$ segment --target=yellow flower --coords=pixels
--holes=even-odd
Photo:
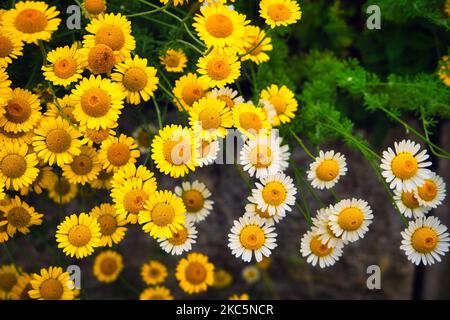
[[[38,194],[42,194],[43,190],[45,189],[49,189],[52,185],[54,182],[54,174],[52,170],[52,167],[48,166],[38,166],[39,173],[38,174],[36,178],[33,182],[29,187],[23,188],[20,191],[21,196],[28,195],[30,191],[35,193]]]
[[[117,135],[116,134],[115,130],[107,128],[105,129],[101,128],[97,129],[86,128],[88,127],[84,126],[83,127],[79,127],[79,131],[83,133],[83,135],[87,140],[87,145],[89,146],[100,145],[110,137],[114,137]],[[116,127],[119,125],[116,123],[112,126]]]
[[[9,76],[8,74],[4,68],[0,67],[0,108],[4,106],[7,102],[11,94],[12,90],[10,87],[11,83],[12,83],[10,79],[9,81]]]
[[[21,1],[16,3],[14,7],[3,14],[2,18],[3,26],[7,32],[19,37],[23,41],[26,43],[33,43],[37,44],[39,40],[48,41],[51,39],[52,33],[58,29],[61,19],[57,18],[59,13],[54,6],[50,7],[45,2],[39,1]]]
[[[94,248],[100,246],[101,230],[98,221],[94,218],[82,212],[78,217],[75,213],[66,217],[64,221],[59,224],[56,233],[56,240],[58,244],[58,248],[62,248],[65,254],[71,257],[75,257],[78,259],[83,258],[90,255],[94,252]]]
[[[152,157],[158,169],[163,173],[172,177],[176,178],[185,176],[189,171],[193,171],[195,170],[196,148],[193,130],[177,125],[168,125],[160,130],[154,138],[152,142]]]
[[[93,271],[94,275],[98,281],[105,283],[111,283],[117,280],[123,268],[123,260],[122,256],[118,253],[112,250],[108,250],[102,252],[97,255],[94,262]]]
[[[165,287],[159,286],[157,286],[157,287],[145,289],[141,294],[139,299],[142,300],[172,300],[174,299],[169,289]]]
[[[91,75],[89,79],[85,78],[80,81],[72,91],[72,97],[74,105],[73,113],[75,118],[81,125],[91,129],[108,128],[113,128],[117,121],[123,107],[123,101],[126,95],[122,92],[117,84],[108,79],[102,79],[100,75],[96,77]]]
[[[53,200],[56,204],[63,204],[71,202],[77,195],[78,189],[76,184],[72,184],[66,179],[62,177],[57,178],[54,174],[53,183],[49,189],[49,198]]]
[[[29,295],[32,299],[45,300],[73,300],[75,292],[74,288],[74,284],[68,273],[63,271],[62,267],[50,267],[47,269],[41,269],[39,274],[33,274],[30,282],[31,286],[31,290],[29,291]]]
[[[185,54],[182,49],[176,50],[172,49],[168,49],[163,56],[160,57],[160,61],[165,67],[166,71],[171,72],[182,72],[187,65],[187,58]]]
[[[80,146],[86,142],[79,139],[81,134],[66,121],[60,117],[56,118],[45,117],[40,123],[38,127],[34,130],[35,134],[33,138],[33,148],[39,158],[50,165],[56,164],[61,167],[65,164],[71,163],[74,157],[81,153]]]
[[[161,284],[164,282],[168,275],[167,268],[165,265],[158,261],[154,260],[150,260],[150,261],[146,263],[141,266],[141,273],[140,273],[143,280],[147,285],[156,285]]]
[[[59,47],[47,53],[47,58],[48,64],[43,66],[42,67],[43,74],[46,80],[51,81],[55,85],[60,85],[66,87],[82,78],[83,67],[81,63],[78,49],[76,43],[70,47],[69,46]]]
[[[172,237],[173,233],[183,228],[186,218],[185,214],[186,210],[182,200],[170,191],[164,190],[166,191],[158,191],[154,193],[154,195],[147,200],[144,205],[144,210],[140,211],[138,216],[139,220],[139,224],[141,224],[144,231],[154,238],[159,238],[163,239]]]
[[[12,63],[13,59],[17,59],[18,57],[23,55],[23,43],[19,36],[8,33],[5,28],[0,25],[0,66],[5,68]]]
[[[120,90],[126,94],[127,103],[128,102],[135,105],[141,104],[141,99],[145,102],[149,100],[153,96],[158,84],[159,80],[156,75],[157,72],[155,68],[147,66],[148,63],[146,58],[139,58],[137,55],[133,58],[128,58],[123,62],[117,65],[114,70],[117,71],[111,75],[112,80],[116,82],[120,88]]]
[[[92,181],[97,177],[102,168],[101,164],[98,158],[97,152],[94,148],[86,146],[81,146],[81,153],[73,158],[73,161],[69,164],[64,165],[62,168],[63,172],[63,176],[67,178],[69,182],[74,184],[79,183],[83,185]]]
[[[60,117],[66,120],[70,123],[74,125],[79,125],[73,114],[74,106],[73,100],[70,95],[66,95],[61,98],[57,98],[53,101],[47,104],[47,109],[43,116],[46,116],[55,118]]]
[[[19,276],[20,278],[19,271],[14,265],[3,265],[1,266],[0,267],[0,300],[7,300],[11,299],[12,291],[13,288],[17,283]]]
[[[199,133],[203,139],[210,141],[211,140],[215,140],[219,137],[225,137],[227,133],[227,128],[231,128],[233,124],[232,114],[229,108],[227,107],[225,102],[213,97],[205,97],[194,103],[189,115],[189,122],[193,129],[195,134]]]
[[[301,19],[301,15],[302,13],[298,4],[295,0],[260,0],[260,15],[271,28],[274,28],[278,26],[285,26],[296,23],[297,21]]]
[[[250,300],[249,295],[245,293],[240,295],[237,294],[233,294],[233,295],[229,297],[229,300]]]
[[[214,50],[206,56],[200,58],[197,65],[199,74],[203,75],[202,77],[206,79],[211,87],[217,87],[221,88],[228,84],[234,83],[241,75],[241,64],[236,54],[228,55],[222,53],[218,50]]]
[[[278,87],[277,85],[273,84],[261,92],[261,99],[268,101],[271,103],[276,111],[277,115],[272,118],[273,124],[275,127],[283,123],[288,123],[295,117],[295,113],[298,107],[298,104],[295,98],[294,93],[285,86]]]
[[[32,299],[29,294],[29,291],[32,289],[31,284],[31,277],[29,274],[22,272],[22,274],[17,278],[17,282],[16,283],[13,287],[11,291],[11,300],[30,300]]]
[[[9,204],[3,208],[7,222],[7,232],[10,237],[14,236],[17,231],[23,234],[27,234],[31,231],[29,228],[33,226],[42,224],[42,220],[43,214],[35,212],[34,208],[30,206],[26,203],[21,200],[17,195],[15,198],[11,199]]]
[[[180,111],[184,110],[189,111],[194,103],[205,96],[207,91],[209,88],[209,84],[208,80],[204,77],[198,78],[196,74],[190,73],[183,76],[175,82],[175,86],[173,89],[174,98],[174,102],[177,106]]]
[[[84,47],[79,49],[80,63],[88,69],[93,75],[105,74],[105,73],[109,75],[117,62],[117,58],[114,53],[113,49],[108,46],[104,44],[97,44],[90,48],[86,48]]]
[[[127,230],[125,226],[127,224],[123,215],[118,214],[115,207],[108,203],[104,203],[100,205],[93,208],[89,214],[99,222],[100,228],[101,237],[100,242],[100,246],[107,246],[112,247],[113,243],[116,244],[120,243],[124,237]]]
[[[39,171],[36,167],[38,163],[38,161],[35,153],[31,153],[27,144],[20,144],[17,142],[8,142],[3,144],[0,150],[0,183],[5,183],[6,188],[18,191],[23,188],[31,185],[38,175]]]
[[[271,126],[266,117],[266,115],[262,108],[257,107],[252,104],[248,103],[243,103],[233,108],[233,116],[234,126],[246,136],[249,138],[254,139],[258,135],[263,134],[267,134]]]
[[[199,293],[207,290],[208,286],[212,285],[214,281],[214,265],[208,261],[208,257],[200,253],[190,253],[187,257],[180,260],[177,266],[176,271],[176,278],[179,282],[181,289],[189,294]]]
[[[230,286],[233,281],[233,277],[231,273],[223,269],[218,269],[214,274],[214,282],[212,286],[219,289],[222,289],[227,287]]]
[[[111,189],[112,185],[112,180],[114,173],[115,172],[107,172],[105,169],[101,170],[98,176],[95,180],[91,182],[90,186],[95,189]]]
[[[267,36],[265,32],[256,26],[246,26],[245,30],[245,34],[246,44],[241,48],[240,53],[242,56],[241,61],[251,60],[257,64],[260,64],[269,60],[270,56],[265,52],[272,51],[273,47],[271,42],[271,38]]]
[[[5,131],[17,133],[18,132],[30,132],[38,122],[42,116],[40,112],[41,108],[38,96],[25,89],[15,88],[7,99],[5,108],[0,108],[0,125]]]
[[[7,226],[8,222],[6,217],[5,214],[4,209],[1,205],[0,208],[0,244],[3,243],[7,242],[9,239],[10,238],[7,232]]]
[[[134,139],[123,134],[118,137],[111,136],[106,140],[102,142],[99,153],[99,159],[103,165],[103,169],[109,172],[116,171],[120,168],[130,163],[134,164],[136,160],[140,155],[139,149],[137,151],[137,146],[134,142]]]
[[[96,17],[101,14],[102,14],[106,11],[107,5],[105,0],[84,0],[82,3],[82,7],[90,17]]]
[[[450,62],[448,58],[448,56],[443,56],[440,62],[440,66],[438,72],[439,78],[443,81],[446,86],[450,86]]]

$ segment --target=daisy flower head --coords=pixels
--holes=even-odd
[[[16,3],[14,7],[3,14],[2,19],[3,26],[6,31],[18,37],[24,42],[37,44],[39,40],[48,41],[52,38],[52,33],[56,31],[62,19],[58,18],[59,12],[55,6],[49,7],[49,5],[41,1],[21,1]]]
[[[23,47],[24,45],[20,38],[20,36],[9,33],[2,27],[0,22],[0,67],[5,68],[10,64],[11,64],[13,60],[18,58],[18,57],[23,55]],[[1,21],[1,16],[0,19]]]
[[[180,77],[179,79],[175,81],[175,85],[173,89],[174,98],[174,102],[180,111],[184,110],[189,111],[194,103],[199,100],[205,96],[210,86],[208,79],[204,77],[199,78],[196,74],[192,73],[188,73]]]
[[[266,114],[263,108],[257,107],[251,103],[241,103],[233,108],[233,115],[234,127],[238,129],[246,138],[251,139],[255,139],[256,136],[265,134],[267,135],[271,126],[266,116]]]
[[[111,250],[107,250],[102,252],[97,255],[94,262],[93,271],[94,275],[99,282],[106,283],[111,283],[117,280],[123,268],[123,259],[121,255],[115,251]]]
[[[151,260],[141,266],[141,272],[140,272],[142,280],[148,285],[155,285],[162,284],[166,279],[168,275],[167,267],[162,263],[158,261],[155,260]]]
[[[127,102],[136,105],[150,100],[157,88],[159,81],[158,77],[156,76],[157,70],[153,67],[149,67],[148,64],[147,59],[136,56],[133,58],[128,58],[124,61],[116,65],[114,71],[115,71],[111,76],[112,80],[116,82],[120,88],[121,91],[125,93]]]
[[[301,12],[299,4],[294,0],[260,0],[260,15],[271,28],[274,28],[280,26],[285,26],[296,23],[297,21],[301,19],[302,12]]]
[[[12,292],[13,287],[16,285],[20,276],[19,271],[21,271],[17,269],[15,265],[11,264],[12,265],[1,265],[0,268],[0,300],[8,300],[11,298]]]
[[[450,62],[448,58],[448,56],[443,56],[440,61],[439,64],[438,75],[439,77],[443,82],[446,86],[450,86]]]
[[[303,257],[306,258],[306,261],[315,267],[318,263],[321,269],[327,267],[334,265],[340,258],[342,254],[342,246],[338,246],[332,247],[324,243],[320,240],[318,235],[311,231],[309,231],[301,238],[301,247],[300,251]]]
[[[153,173],[147,167],[143,165],[139,165],[137,168],[134,163],[130,163],[124,166],[123,166],[116,171],[113,176],[112,183],[113,187],[119,188],[127,181],[135,179],[135,178],[140,179],[144,182],[149,181],[153,184],[154,187],[152,189],[156,190],[157,183]],[[113,196],[115,192],[113,190],[112,194]]]
[[[394,190],[394,199],[399,210],[406,218],[415,218],[413,219],[419,218],[425,216],[433,208],[421,205],[414,194],[414,191],[408,192],[409,191]]]
[[[347,170],[346,157],[340,153],[337,153],[333,150],[328,151],[324,152],[325,151],[320,150],[319,155],[311,165],[307,173],[307,177],[313,187],[319,189],[328,189],[332,188],[339,182],[340,178],[346,174]]]
[[[11,300],[30,300],[32,299],[29,294],[30,289],[32,288],[30,283],[31,279],[31,275],[27,273],[23,272],[22,273],[17,279],[17,280],[16,284],[12,287],[10,296]]]
[[[110,136],[108,139],[102,142],[99,152],[99,159],[102,164],[103,162],[103,168],[108,172],[114,172],[118,170],[118,169],[127,165],[136,163],[138,157],[139,159],[140,153],[138,149],[137,151],[137,146],[134,141],[134,139],[123,134],[118,137]]]
[[[428,179],[421,185],[414,189],[414,195],[417,200],[421,206],[432,208],[436,208],[437,206],[441,205],[445,198],[446,194],[446,185],[443,179],[435,173],[431,172]]]
[[[282,138],[275,134],[271,134],[269,135],[259,135],[253,140],[247,140],[240,152],[240,163],[243,167],[244,170],[248,172],[250,176],[254,176],[256,173],[256,178],[260,178],[265,176],[272,175],[285,170],[288,166],[288,160],[290,156],[289,148],[286,144],[282,146]]]
[[[141,224],[144,231],[154,238],[159,238],[163,239],[172,237],[175,232],[182,229],[182,226],[185,224],[186,218],[185,214],[186,210],[182,199],[178,197],[170,191],[164,190],[166,191],[158,191],[154,193],[154,195],[147,200],[144,205],[144,210],[140,211],[138,217],[139,224]]]
[[[160,55],[160,60],[161,64],[163,64],[167,72],[183,72],[187,65],[187,60],[188,62],[186,55],[183,50],[179,49],[178,50],[172,49],[168,49],[161,57]]]
[[[270,216],[281,215],[287,211],[291,211],[291,206],[295,204],[295,195],[297,190],[293,183],[293,179],[283,173],[277,173],[275,174],[263,177],[256,184],[256,188],[252,189],[252,193],[248,200],[252,203],[257,204],[258,209],[264,211],[268,211]]]
[[[85,213],[78,214],[80,215],[73,214],[69,216],[66,216],[65,220],[58,225],[56,236],[56,240],[58,244],[58,248],[62,248],[64,253],[69,256],[79,259],[89,256],[93,253],[95,248],[100,246],[100,240],[102,235],[100,226],[97,220]]]
[[[388,184],[390,184],[390,188],[409,192],[424,184],[425,180],[429,178],[431,171],[425,168],[433,163],[425,161],[430,157],[425,149],[420,152],[421,145],[409,140],[403,140],[400,142],[395,142],[394,146],[394,150],[389,147],[388,150],[383,152],[383,158],[380,167],[383,169],[382,174]]]
[[[116,210],[114,206],[108,203],[103,203],[98,206],[94,207],[89,214],[92,218],[96,219],[100,227],[100,231],[101,235],[100,240],[100,246],[105,246],[112,247],[112,245],[120,243],[123,239],[127,230],[126,225],[127,223],[124,216],[119,214]]]
[[[49,188],[49,198],[58,204],[65,204],[70,202],[75,199],[78,193],[78,188],[77,184],[72,184],[66,179],[64,177],[58,178],[54,174],[53,182]]]
[[[224,102],[225,102],[226,106],[227,107],[231,110],[236,106],[240,104],[245,102],[245,101],[242,96],[240,96],[238,91],[232,89],[232,88],[225,86],[227,87],[219,88],[215,88],[210,91],[206,94],[208,98],[209,97],[214,97]]]
[[[102,14],[106,11],[107,5],[106,0],[84,0],[82,3],[82,7],[85,11],[89,17],[96,17],[101,14]]]
[[[189,253],[187,257],[180,260],[176,268],[176,272],[175,276],[182,290],[189,294],[193,294],[206,291],[209,286],[213,285],[214,279],[214,265],[209,260],[207,256],[200,253]]]
[[[440,223],[439,219],[430,215],[429,217],[422,217],[410,222],[407,228],[401,232],[403,239],[400,248],[404,251],[407,256],[408,260],[417,265],[421,264],[426,265],[430,265],[441,261],[441,256],[443,256],[449,251],[450,239],[447,227]]]
[[[210,214],[213,207],[214,202],[210,199],[211,193],[204,183],[196,180],[191,183],[187,181],[183,182],[181,186],[176,186],[174,191],[176,195],[182,199],[184,204],[186,208],[186,220],[191,222],[197,223],[204,220]]]
[[[242,56],[241,60],[244,61],[250,60],[256,64],[260,64],[268,61],[270,58],[267,52],[272,51],[273,47],[271,40],[271,38],[266,35],[265,31],[256,26],[249,26],[251,25],[245,27],[245,45],[240,49],[240,53]]]
[[[261,270],[255,265],[250,265],[243,268],[241,274],[246,283],[250,285],[255,283],[259,281],[261,278]]]
[[[220,148],[220,144],[219,141],[210,141],[203,139],[197,145],[197,150],[198,148],[196,163],[199,167],[207,166],[212,164],[217,160]]]
[[[82,146],[80,149],[80,155],[74,156],[72,162],[63,166],[62,168],[63,172],[63,176],[67,178],[69,182],[74,184],[79,183],[83,185],[92,181],[96,179],[102,168],[101,162],[99,161],[97,152],[94,148],[87,146]]]
[[[67,94],[61,98],[57,98],[54,101],[47,103],[47,109],[44,114],[44,116],[50,117],[54,118],[61,117],[65,119],[75,125],[78,125],[77,121],[73,115],[74,105],[70,94]]]
[[[28,234],[30,231],[30,227],[42,224],[43,219],[43,214],[36,212],[34,208],[23,201],[17,196],[13,197],[15,198],[10,199],[10,203],[2,209],[7,222],[6,229],[7,232],[10,237],[14,236],[18,232],[24,234]]]
[[[58,85],[66,87],[82,78],[82,73],[84,69],[83,65],[81,64],[79,52],[76,43],[70,47],[69,46],[59,47],[47,53],[47,65],[42,66],[42,69],[45,79],[51,82],[55,85]]]
[[[368,226],[372,223],[373,217],[372,210],[366,201],[364,200],[352,198],[339,201],[333,208],[329,217],[329,225],[335,236],[339,237],[346,242],[354,242],[364,237],[365,234],[368,230]]]
[[[232,284],[233,280],[233,275],[229,272],[224,269],[220,268],[214,272],[214,278],[213,287],[218,289],[222,289],[228,287]]]
[[[241,75],[241,63],[236,54],[227,54],[218,49],[213,49],[208,55],[200,57],[197,64],[199,74],[202,75],[202,78],[206,79],[211,87],[215,87],[222,88],[228,84],[234,83]]]
[[[142,300],[173,300],[174,298],[168,288],[161,286],[157,286],[155,287],[151,287],[144,290],[140,295],[139,299]]]
[[[274,126],[277,126],[281,124],[288,123],[295,117],[295,113],[298,107],[298,103],[293,92],[285,86],[280,87],[274,84],[261,91],[260,99],[270,102],[273,106],[276,112],[276,116],[273,118]]]
[[[158,239],[161,248],[166,252],[173,255],[180,255],[185,252],[188,252],[192,250],[192,245],[196,243],[197,235],[197,231],[195,226],[193,222],[186,221],[182,228],[173,232],[171,237],[166,239]]]
[[[42,268],[39,273],[32,274],[30,282],[31,286],[31,290],[29,291],[29,295],[32,299],[43,300],[73,300],[75,292],[73,283],[68,272],[64,272],[61,267],[50,267],[46,269]]]
[[[256,262],[262,261],[263,256],[268,257],[271,255],[271,250],[277,247],[276,240],[277,235],[274,231],[275,229],[273,225],[265,222],[257,216],[251,216],[245,215],[234,222],[234,224],[228,236],[229,240],[228,247],[232,250],[232,254],[238,258],[242,257],[245,262],[250,262],[254,254]]]
[[[312,230],[321,242],[329,247],[343,247],[347,242],[343,240],[341,236],[337,236],[333,231],[330,226],[330,220],[329,218],[332,213],[333,208],[334,207],[330,205],[329,207],[318,209],[316,216],[312,218],[313,225]]]

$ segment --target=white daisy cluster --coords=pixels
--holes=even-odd
[[[416,221],[411,221],[406,229],[401,233],[403,238],[401,248],[406,254],[409,260],[417,265],[421,263],[428,265],[441,261],[440,255],[444,255],[449,249],[450,238],[447,232],[447,227],[441,224],[438,218],[424,216],[442,203],[446,195],[446,185],[442,178],[427,168],[433,164],[428,161],[429,156],[426,150],[420,151],[421,145],[409,140],[394,143],[394,149],[390,148],[384,152],[381,166],[383,170],[382,174],[386,181],[394,192],[394,199],[399,210],[407,218],[414,218]]]

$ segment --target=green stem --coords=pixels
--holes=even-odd
[[[234,166],[239,175],[243,181],[244,181],[250,191],[252,188],[252,186],[250,182],[246,176],[245,177],[244,173],[240,167],[235,163],[234,162]]]
[[[156,100],[156,97],[152,97],[154,98],[152,99],[156,110],[159,127],[159,129],[162,129],[162,122],[160,109],[158,104]]]
[[[164,10],[169,6],[170,2],[165,5],[161,7],[157,8],[153,10],[137,13],[132,14],[128,15],[125,16],[129,18],[132,17],[138,17],[148,15],[159,12]]]
[[[38,42],[39,48],[41,52],[43,63],[43,65],[47,65],[47,54],[44,44],[42,40],[39,40]]]
[[[138,295],[140,295],[140,292],[132,285],[121,276],[122,277],[119,277],[122,284],[128,289],[134,293]]]
[[[425,113],[423,108],[421,105],[420,109],[422,124],[426,139],[427,138],[431,142],[430,137],[426,122]],[[430,144],[430,149],[431,151],[435,156],[447,159],[450,159],[450,157],[444,155],[436,151],[434,147],[431,145]]]
[[[191,48],[201,55],[203,56],[203,52],[201,50],[191,43],[180,39],[175,40],[180,43],[184,44]]]
[[[303,142],[295,133],[291,128],[288,128],[289,131],[293,137],[300,146],[306,153],[308,156],[314,160],[315,160],[315,158],[314,156],[309,150]]]

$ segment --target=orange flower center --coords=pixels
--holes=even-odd
[[[241,231],[239,236],[240,242],[244,248],[251,250],[257,250],[261,248],[264,244],[265,242],[265,235],[263,230],[259,226],[255,225],[249,225],[244,227]]]
[[[332,249],[325,244],[324,244],[318,239],[320,238],[316,236],[312,238],[310,244],[310,249],[315,256],[322,257],[327,256],[331,253]]]
[[[195,83],[190,83],[192,84],[187,84],[184,88],[182,92],[182,98],[185,103],[189,106],[192,106],[194,102],[198,101],[200,99],[205,96],[205,92],[202,87]]]
[[[219,127],[221,123],[221,116],[217,109],[211,108],[205,108],[199,115],[199,119],[201,123],[203,129],[207,130],[220,128]]]
[[[27,227],[31,220],[31,216],[29,212],[25,209],[22,207],[15,207],[11,209],[10,209],[8,213],[7,220],[8,218],[8,223],[17,228],[22,228]]]
[[[84,4],[86,9],[90,14],[97,15],[105,11],[106,7],[104,0],[85,0],[85,2]]]
[[[208,32],[212,35],[217,38],[225,38],[231,35],[232,34],[234,29],[233,24],[230,18],[225,15],[221,14],[213,14],[206,20],[205,27]]]
[[[419,197],[425,201],[431,201],[435,199],[438,193],[438,188],[436,184],[433,180],[428,180],[425,181],[425,182],[422,186],[418,188],[418,191]]]
[[[12,53],[14,49],[12,41],[9,38],[9,37],[2,35],[0,35],[0,58],[3,58],[8,56]]]
[[[414,232],[411,239],[412,247],[417,251],[421,253],[429,253],[433,251],[436,247],[438,242],[438,236],[436,232],[432,229],[428,227],[421,227]]]
[[[277,181],[273,181],[268,183],[264,187],[262,191],[262,196],[265,202],[273,206],[278,206],[282,204],[286,199],[287,195],[287,192],[284,186],[284,185]]]
[[[91,172],[93,165],[92,159],[88,156],[83,154],[78,156],[74,157],[73,161],[71,165],[71,168],[74,173],[78,175],[85,175]]]
[[[110,108],[111,104],[111,98],[105,90],[98,88],[88,88],[83,94],[80,101],[82,109],[88,116],[97,118],[105,116],[108,112]]]
[[[180,62],[180,60],[178,56],[174,54],[170,55],[169,55],[164,58],[163,61],[164,64],[171,68],[175,68],[179,66]]]
[[[335,179],[338,176],[339,172],[339,163],[334,159],[331,159],[327,160],[323,160],[316,169],[316,174],[318,179],[322,181],[331,181]]]
[[[205,266],[202,263],[193,261],[195,262],[190,262],[188,266],[186,267],[185,272],[186,280],[192,284],[197,285],[203,283],[206,279],[207,275],[207,271]]]
[[[75,74],[77,70],[77,64],[76,60],[71,57],[67,57],[59,60],[55,62],[53,66],[53,70],[56,76],[60,78],[65,79],[69,78]]]
[[[53,153],[62,153],[66,151],[70,148],[72,141],[71,135],[63,129],[52,129],[47,135],[46,140],[46,144],[49,151]]]
[[[171,224],[175,216],[175,211],[172,206],[166,203],[159,203],[154,206],[154,207],[151,212],[151,216],[152,220],[157,226],[162,227]]]
[[[227,108],[233,109],[235,105],[235,103],[233,99],[230,96],[226,95],[220,95],[216,98],[220,100],[224,102],[225,102]]]
[[[96,74],[107,73],[111,71],[115,64],[115,57],[113,51],[109,46],[102,44],[97,44],[89,50],[88,59],[88,63],[90,70],[91,68],[92,73]]]
[[[87,226],[83,225],[76,225],[71,228],[68,234],[68,241],[74,246],[78,247],[82,247],[86,245],[90,242],[91,238],[91,232],[89,228]]]
[[[183,226],[182,229],[178,230],[177,231],[172,233],[172,237],[170,238],[168,238],[168,242],[173,245],[176,246],[177,246],[181,245],[185,243],[188,237],[188,233],[186,227]]]
[[[226,79],[230,76],[231,72],[231,68],[228,62],[225,60],[221,58],[213,58],[212,60],[208,62],[207,67],[208,75],[214,80],[222,80]]]
[[[179,140],[169,140],[165,142],[163,149],[163,153],[165,158],[170,164],[175,165],[179,165],[186,164],[190,160],[191,156],[190,143],[180,137]]]
[[[413,177],[417,174],[418,170],[418,163],[416,158],[410,153],[405,152],[399,154],[392,160],[391,165],[394,176],[403,180],[409,179]]]
[[[106,235],[107,236],[111,235],[116,231],[117,227],[117,221],[114,216],[107,214],[100,216],[97,220],[100,226],[102,235]]]
[[[277,113],[277,114],[281,114],[285,112],[287,107],[286,100],[283,98],[279,96],[274,96],[270,98],[270,102],[274,107]]]
[[[103,44],[108,46],[114,51],[122,49],[125,43],[125,35],[121,28],[118,26],[107,24],[109,25],[104,25],[98,29],[95,38],[96,44]]]
[[[244,112],[239,115],[239,121],[240,125],[243,129],[248,131],[251,130],[255,132],[253,133],[258,133],[262,128],[263,124],[261,120],[257,114],[252,112]]]
[[[120,142],[116,142],[111,145],[108,149],[107,154],[107,158],[109,162],[113,165],[117,167],[119,167],[123,166],[128,163],[128,162],[131,157],[131,152],[129,148],[126,144]]]
[[[100,269],[102,274],[107,275],[107,276],[112,275],[117,271],[118,267],[117,260],[111,257],[105,257],[107,258],[103,258],[100,264]]]
[[[125,194],[124,201],[124,206],[126,210],[132,214],[138,214],[144,207],[145,202],[148,198],[148,195],[144,190],[138,189],[129,191]]]
[[[253,165],[257,168],[266,168],[270,166],[273,160],[273,156],[272,151],[270,147],[266,145],[260,145],[258,144],[251,150],[249,156],[251,164]]]
[[[95,143],[100,144],[109,137],[110,133],[110,129],[107,128],[103,129],[104,128],[96,129],[91,129],[87,128],[85,132],[86,137],[90,140]]]
[[[401,199],[403,203],[407,208],[411,209],[415,209],[419,207],[420,207],[420,205],[415,197],[413,192],[403,192],[401,196]]]
[[[344,209],[340,212],[338,217],[338,221],[337,221],[340,227],[345,231],[353,231],[358,229],[362,224],[364,220],[364,216],[362,212],[359,208],[350,207]]]
[[[14,274],[10,273],[3,273],[5,274],[0,274],[0,289],[5,292],[10,292],[11,290],[17,282],[17,278]]]
[[[46,279],[41,285],[40,289],[40,293],[43,299],[46,300],[58,300],[62,297],[64,290],[64,288],[60,281],[59,281],[55,279]]]
[[[31,9],[26,9],[18,13],[15,20],[15,25],[18,30],[24,33],[30,34],[39,32],[44,31],[48,24],[48,20],[45,14],[39,10]]]
[[[31,114],[32,110],[30,104],[25,99],[19,98],[14,98],[10,100],[9,100],[7,105],[5,108],[6,111],[5,116],[8,120],[8,121],[16,123],[22,123],[26,122],[29,118]]]
[[[136,92],[144,89],[147,83],[147,76],[145,72],[141,69],[139,68],[131,68],[124,74],[123,81],[124,86],[130,91]]]
[[[25,159],[21,156],[16,154],[7,154],[3,159],[0,164],[0,170],[6,177],[13,178],[18,178],[22,176],[26,172],[27,166]]]
[[[275,22],[284,21],[288,20],[291,16],[291,13],[288,7],[282,3],[276,3],[268,6],[268,10],[267,13],[270,18]]]
[[[182,198],[184,203],[186,207],[187,212],[191,213],[195,213],[199,211],[203,208],[204,204],[204,198],[202,194],[199,191],[195,190],[189,190],[184,192],[183,191]]]

